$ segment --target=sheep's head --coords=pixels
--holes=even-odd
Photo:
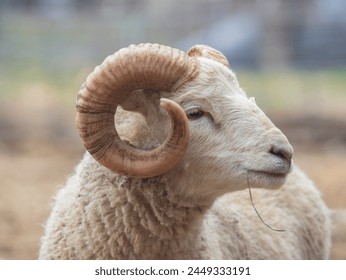
[[[248,183],[255,187],[273,188],[282,185],[291,167],[292,148],[284,135],[273,124],[258,107],[252,98],[248,98],[241,88],[224,55],[216,50],[206,46],[196,46],[190,49],[187,54],[172,48],[158,45],[144,44],[123,49],[108,58],[90,74],[86,82],[82,87],[77,98],[77,125],[86,147],[93,157],[103,165],[116,173],[132,177],[148,178],[165,174],[178,177],[199,187],[199,191],[209,196],[216,196],[229,191],[246,188]],[[130,145],[121,139],[115,127],[114,118],[118,106],[140,113],[146,119],[149,129],[144,138]],[[154,141],[150,148],[147,140]]]

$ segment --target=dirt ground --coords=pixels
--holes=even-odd
[[[43,101],[41,95],[30,96],[30,104],[23,101],[12,103],[4,102],[0,104],[0,252],[0,259],[37,259],[40,237],[43,231],[43,224],[48,216],[52,199],[58,188],[62,185],[82,156],[83,148],[80,140],[74,129],[74,114],[71,109],[57,106],[55,100]],[[285,116],[278,116],[272,115],[272,119],[286,134],[295,148],[294,161],[303,168],[306,172],[316,183],[322,192],[327,204],[334,209],[346,209],[346,120],[299,115]],[[334,230],[332,255],[332,259],[346,259],[346,216],[337,216],[338,227]],[[19,113],[14,116],[14,111]]]

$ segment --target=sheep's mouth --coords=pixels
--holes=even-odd
[[[288,174],[288,172],[274,172],[270,171],[256,170],[249,170],[249,172],[253,173],[255,175],[263,177],[271,178],[284,179]]]

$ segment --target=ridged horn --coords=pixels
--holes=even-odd
[[[199,69],[199,62],[176,49],[155,44],[142,44],[140,45],[132,45],[127,48],[122,49],[110,56],[90,74],[78,94],[76,103],[77,113],[76,121],[79,133],[89,153],[100,163],[109,169],[122,175],[133,177],[146,178],[160,175],[172,168],[179,162],[186,150],[189,138],[188,122],[185,112],[178,104],[170,100],[162,98],[160,104],[169,114],[171,125],[171,129],[167,138],[161,145],[152,150],[142,150],[128,145],[121,140],[115,127],[114,117],[118,105],[122,104],[128,97],[130,92],[141,89],[170,92],[172,93],[184,84],[197,76]]]
[[[223,54],[219,51],[209,46],[205,45],[195,45],[188,50],[187,54],[192,57],[205,57],[216,61],[224,65],[229,68],[230,68],[230,66],[229,62],[225,56],[224,54]]]

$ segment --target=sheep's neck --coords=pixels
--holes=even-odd
[[[163,184],[142,183],[140,185],[136,184],[131,184],[121,190],[124,196],[126,194],[126,202],[122,210],[131,221],[125,221],[130,227],[127,231],[125,226],[124,236],[133,248],[132,257],[137,258],[192,258],[201,256],[195,256],[193,251],[187,253],[186,248],[191,248],[193,243],[196,243],[196,252],[201,250],[197,247],[203,246],[202,238],[200,232],[202,218],[207,209],[206,206],[197,205],[184,199],[174,192],[174,188]]]

